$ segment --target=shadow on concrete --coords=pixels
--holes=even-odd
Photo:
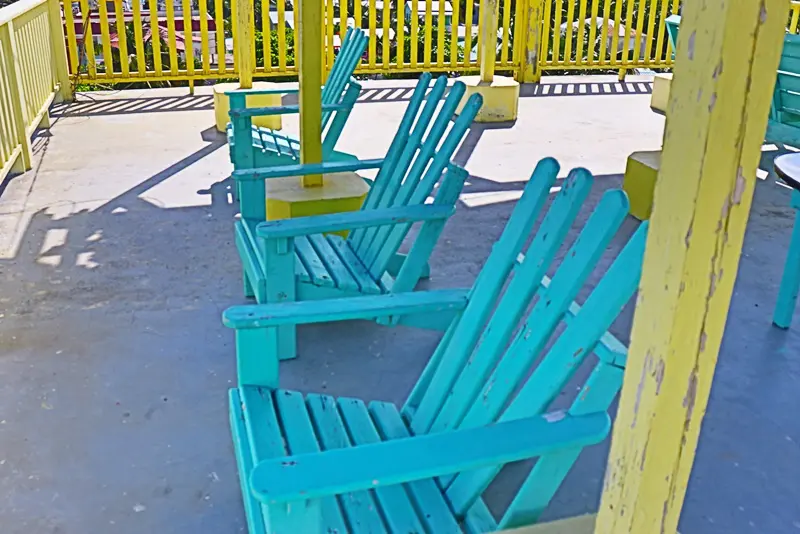
[[[605,96],[647,94],[652,94],[652,82],[591,82],[563,83],[559,82],[534,84],[523,84],[520,88],[520,97],[579,96]]]
[[[185,111],[207,111],[213,109],[213,95],[187,95],[168,97],[116,98],[95,98],[89,93],[79,93],[75,102],[54,104],[51,110],[51,116],[58,117],[104,116],[146,113]]]

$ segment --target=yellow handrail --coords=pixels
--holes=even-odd
[[[61,12],[58,0],[22,0],[0,10],[0,181],[10,172],[22,172],[32,167],[31,135],[39,126],[48,127],[50,123],[48,111],[52,102],[71,99],[71,90]]]

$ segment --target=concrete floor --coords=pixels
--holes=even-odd
[[[54,127],[36,138],[36,169],[0,184],[0,529],[5,534],[143,533],[178,534],[243,532],[245,527],[227,419],[226,391],[234,382],[233,336],[219,321],[227,306],[243,302],[226,177],[231,170],[223,139],[214,132],[210,93],[202,87],[193,98],[180,89],[81,94],[73,105],[57,109]],[[765,175],[758,185],[733,305],[681,526],[682,533],[800,533],[800,324],[783,333],[769,324],[793,218],[788,190]],[[457,157],[473,175],[433,257],[431,287],[467,286],[472,282],[537,160],[554,155],[565,170],[584,165],[597,175],[593,202],[605,188],[619,186],[629,152],[660,148],[663,119],[649,111],[649,84],[638,81],[619,87],[609,78],[551,79],[520,101],[520,120],[508,129],[473,129]],[[281,364],[284,387],[402,402],[437,342],[437,334],[404,328],[389,329],[370,323],[341,323],[301,328],[299,359]],[[410,90],[407,81],[370,82],[348,124],[339,147],[363,157],[381,157],[390,141]],[[596,510],[607,444],[585,452],[546,514],[549,519]],[[613,330],[626,340],[632,312],[628,309]],[[768,169],[777,149],[765,147],[763,169]],[[498,484],[495,501],[506,499],[509,485]],[[289,119],[285,129],[296,131],[296,120]]]

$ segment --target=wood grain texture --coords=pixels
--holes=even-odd
[[[710,390],[737,270],[756,177],[755,172],[765,131],[789,1],[767,0],[760,2],[687,3],[683,8],[661,165],[624,384],[609,457],[603,495],[595,532],[610,534],[676,531]]]

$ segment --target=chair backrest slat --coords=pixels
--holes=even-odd
[[[459,428],[479,426],[496,421],[503,409],[508,403],[514,391],[544,347],[595,266],[627,214],[629,207],[627,197],[622,190],[612,190],[605,193],[601,201],[583,228],[578,238],[570,249],[553,277],[549,286],[544,290],[535,304],[525,324],[517,334],[478,396],[482,401],[473,403]],[[542,382],[542,395],[557,395],[563,387],[556,382],[548,382],[545,378]],[[531,284],[538,284],[541,280],[531,280]],[[548,365],[543,362],[538,368]]]
[[[322,104],[333,104],[341,98],[361,56],[366,48],[368,40],[364,32],[359,29],[349,28],[346,34],[339,52],[322,90]],[[331,112],[323,112],[321,126],[324,131],[331,118]]]
[[[559,168],[557,161],[548,158],[539,163],[508,221],[505,230],[495,244],[470,293],[470,304],[450,328],[423,372],[423,379],[415,386],[402,411],[408,417],[411,413],[410,425],[415,434],[427,433],[442,405],[446,395],[454,384],[474,346],[510,271],[515,263],[541,208],[544,204],[556,179]]]
[[[333,151],[340,135],[349,117],[361,91],[361,85],[351,79],[347,84],[341,99],[339,103],[344,105],[344,108],[332,112],[332,119],[329,124],[328,129],[323,138],[322,148],[323,160],[327,158]]]
[[[412,108],[411,104],[404,117],[403,127],[396,136],[397,143],[392,142],[392,158],[384,163],[365,201],[364,209],[375,209],[389,207],[401,183],[404,173],[420,146],[422,137],[428,128],[432,117],[446,89],[446,77],[441,77],[437,79],[426,100],[425,93],[430,82],[430,74],[423,78],[421,77],[414,94],[414,99],[420,98]],[[368,250],[376,229],[365,229],[352,235],[351,244],[354,251],[361,257]]]
[[[428,73],[423,73],[420,77],[394,138],[384,159],[384,163],[378,173],[363,204],[362,209],[376,209],[394,171],[397,159],[400,158],[407,145],[418,111],[425,99],[425,95],[432,76]],[[350,232],[348,238],[349,244],[353,250],[358,250],[365,235],[365,229],[357,229]]]
[[[492,421],[508,421],[544,413],[574,375],[605,331],[611,326],[621,310],[635,292],[640,278],[648,224],[643,222],[625,246],[586,301],[577,316],[567,327],[533,371],[527,381],[502,415]],[[461,510],[467,509],[492,481],[502,466],[497,466],[458,474],[447,488],[447,494],[454,507]],[[610,377],[611,382],[602,385],[586,383],[573,403],[569,413],[574,415],[607,409],[621,386],[621,379],[617,373]],[[553,457],[537,471],[532,471],[525,485],[529,487],[535,483],[543,480],[545,471],[557,471],[565,475],[578,455],[565,451],[563,455]],[[590,377],[596,381],[606,377],[602,367],[609,364],[600,362]],[[592,385],[598,388],[597,396],[581,399],[591,391]],[[542,507],[545,503],[539,502],[537,506]]]
[[[420,173],[425,169],[421,179],[414,171],[414,166],[405,180],[392,205],[396,206],[416,205],[425,203],[464,136],[481,104],[480,97],[470,97],[458,118],[453,122],[449,132],[437,151],[432,154],[426,168],[422,165],[418,166]],[[378,277],[384,273],[392,257],[399,248],[411,228],[412,224],[398,224],[392,227],[386,226],[379,228],[371,246],[372,252],[364,255],[363,259],[372,275]],[[447,116],[450,112],[450,105],[454,111],[462,96],[454,89],[453,94],[449,95],[442,110],[442,115]],[[424,146],[418,157],[427,157]],[[453,204],[458,199],[454,197]]]
[[[571,173],[546,215],[529,248],[524,261],[517,269],[498,307],[498,312],[493,315],[479,339],[468,367],[461,373],[455,386],[449,393],[441,410],[431,428],[432,432],[454,428],[458,426],[497,362],[514,330],[528,306],[542,279],[565,238],[592,186],[593,178],[587,171],[579,170]]]

